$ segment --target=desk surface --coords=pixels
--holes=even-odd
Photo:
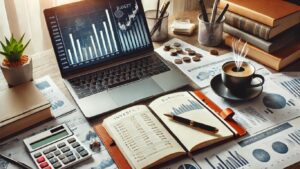
[[[51,77],[56,84],[71,102],[73,105],[77,105],[76,104],[72,97],[65,86],[61,77],[54,53],[52,49],[46,51],[32,55],[33,63],[33,75],[34,79],[35,79],[48,75]],[[187,42],[193,45],[208,51],[214,48],[211,48],[200,46],[197,40],[197,29],[194,33],[193,36],[181,36],[175,35],[169,30],[169,39],[176,38],[182,39],[182,40]],[[189,11],[191,12],[186,12],[174,15],[169,18],[169,24],[171,23],[173,19],[179,17],[177,16],[189,18],[192,22],[197,23],[197,19],[198,13],[195,11]],[[283,71],[300,71],[300,60],[285,68]],[[7,85],[5,81],[4,77],[2,73],[0,73],[0,90],[7,88]],[[220,52],[221,55],[230,51],[230,49],[224,45],[222,45],[217,48]],[[288,168],[293,169],[300,168],[300,162]],[[159,47],[164,43],[162,42],[155,42],[157,43],[153,43],[155,48]],[[300,157],[299,160],[300,161]]]

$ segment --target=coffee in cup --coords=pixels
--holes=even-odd
[[[224,63],[222,67],[222,75],[221,73],[223,83],[231,92],[240,94],[247,89],[262,86],[264,83],[264,77],[258,74],[255,74],[255,67],[249,63],[245,62],[243,62],[240,68],[237,67],[234,61],[230,61],[225,63]],[[260,79],[260,83],[254,84],[252,84],[253,79],[256,79],[254,78],[258,78]]]

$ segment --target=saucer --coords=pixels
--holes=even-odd
[[[238,96],[233,94],[223,83],[222,81],[221,74],[219,74],[212,79],[210,83],[211,87],[216,94],[221,97],[228,100],[235,101],[245,101],[253,99],[259,96],[261,93],[263,89],[263,86],[262,86],[251,88],[246,89],[244,93]]]

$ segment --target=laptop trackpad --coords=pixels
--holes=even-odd
[[[149,78],[142,80],[122,86],[114,88],[108,91],[108,92],[113,100],[115,101],[118,106],[121,106],[129,104],[134,102],[135,101],[145,98],[150,96],[159,94],[163,92],[163,89],[159,87],[159,86],[155,81],[150,78]]]

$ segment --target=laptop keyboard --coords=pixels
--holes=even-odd
[[[92,73],[71,79],[69,81],[71,85],[77,94],[78,98],[82,98],[101,92],[105,90],[125,84],[165,72],[170,70],[159,58],[154,55],[147,57],[130,62],[102,70]]]

